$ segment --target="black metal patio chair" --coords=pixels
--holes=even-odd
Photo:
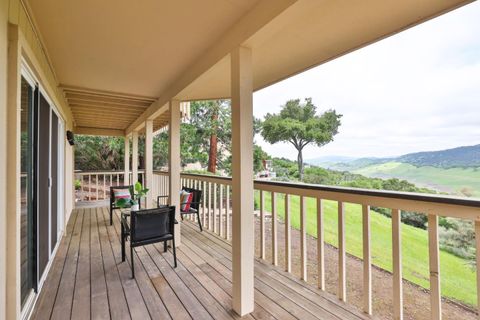
[[[161,208],[147,209],[136,211],[132,211],[128,213],[122,213],[121,222],[122,262],[125,261],[125,247],[127,239],[129,237],[130,247],[132,278],[135,278],[134,267],[134,259],[133,248],[146,245],[160,242],[164,242],[164,252],[167,252],[167,241],[171,240],[174,259],[174,266],[177,267],[175,240],[174,232],[175,230],[174,226],[176,222],[175,217],[175,206],[166,206]]]
[[[189,209],[185,211],[184,210],[180,210],[180,212],[182,220],[184,220],[184,215],[186,215],[193,214],[197,216],[197,220],[199,225],[200,231],[203,231],[203,229],[200,218],[199,211],[201,203],[202,197],[202,192],[201,190],[185,187],[183,187],[182,190],[193,194],[192,199],[190,203]],[[166,195],[162,195],[157,197],[157,207],[159,207],[160,208],[166,206],[161,204],[161,199],[170,197]],[[189,204],[185,202],[180,204],[180,209],[185,204]]]
[[[133,199],[134,195],[134,186],[132,185],[128,185],[126,186],[111,186],[110,189],[110,225],[114,224],[113,223],[113,210],[117,209],[121,209],[120,207],[116,206],[116,200],[114,194],[114,190],[117,189],[117,190],[128,189],[130,193],[131,198]],[[140,207],[140,202],[139,205]]]

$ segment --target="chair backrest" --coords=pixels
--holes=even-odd
[[[149,209],[140,210],[131,212],[131,238],[133,242],[143,241],[158,238],[169,234],[173,235],[174,231],[175,215],[175,206],[169,206],[169,207]]]
[[[129,189],[132,200],[134,196],[134,186],[132,185],[128,185],[126,186],[111,186],[110,189],[110,204],[112,207],[116,207],[115,204],[114,188],[115,189]]]
[[[192,203],[190,206],[190,207],[196,209],[194,210],[199,210],[202,195],[202,191],[201,190],[185,187],[184,187],[181,189],[187,191],[185,192],[193,193],[192,199]]]

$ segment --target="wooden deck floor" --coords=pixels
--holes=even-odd
[[[179,266],[173,269],[173,257],[171,252],[163,253],[163,244],[151,245],[136,249],[136,279],[130,279],[130,261],[121,263],[118,215],[113,226],[108,225],[108,208],[96,208],[81,208],[74,211],[67,227],[67,235],[63,238],[43,289],[32,315],[32,319],[226,319],[239,318],[231,309],[231,247],[229,243],[208,232],[199,232],[197,226],[186,221],[182,227],[182,245],[177,251]],[[337,298],[322,292],[261,261],[255,261],[255,312],[243,318],[251,319],[366,319],[367,317],[350,306],[339,302]]]

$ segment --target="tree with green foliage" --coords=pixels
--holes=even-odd
[[[279,142],[290,142],[298,152],[297,159],[299,179],[303,181],[304,169],[303,156],[302,151],[307,145],[312,144],[320,147],[332,141],[334,136],[338,133],[338,129],[341,124],[340,119],[343,115],[337,114],[335,110],[328,110],[320,115],[316,114],[317,108],[313,103],[311,98],[306,98],[304,103],[301,103],[300,99],[290,100],[286,102],[286,104],[281,107],[281,111],[277,114],[267,114],[262,124],[261,134],[264,140],[272,144]]]
[[[191,115],[189,120],[182,124],[181,131],[184,137],[182,144],[191,161],[190,162],[200,161],[201,164],[207,166],[209,172],[215,173],[217,169],[223,169],[228,171],[230,167],[231,141],[231,109],[229,100],[211,100],[209,101],[196,101],[191,103]]]

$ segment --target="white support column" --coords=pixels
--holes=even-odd
[[[129,136],[125,136],[124,145],[124,185],[129,185],[130,183],[130,178],[129,180],[130,172],[130,138]]]
[[[146,129],[145,138],[145,187],[150,190],[147,194],[146,199],[146,208],[152,208],[153,200],[153,189],[152,191],[153,183],[153,124],[153,120],[147,120],[145,123],[145,131]]]
[[[21,47],[18,40],[19,32],[17,26],[11,26],[9,32],[7,80],[7,149],[6,157],[7,173],[6,181],[8,186],[6,191],[7,205],[6,217],[7,221],[6,228],[6,245],[7,249],[6,270],[6,319],[19,319],[21,307],[20,296],[21,289],[20,278],[20,271],[21,261],[20,254],[21,250],[20,239],[20,233],[21,223],[20,219],[21,201],[21,193],[20,178],[21,170],[20,166],[21,152],[20,144],[21,138],[21,76]]]
[[[132,179],[131,184],[135,184],[138,180],[138,131],[133,131],[132,136]]]
[[[175,225],[175,245],[178,246],[181,244],[181,233],[180,225],[181,227],[180,207],[180,173],[181,169],[180,158],[180,102],[177,100],[171,100],[169,103],[169,111],[170,115],[169,124],[169,199],[169,204],[176,207],[176,219],[179,223]]]
[[[232,219],[232,278],[233,285],[232,296],[233,309],[241,316],[248,314],[254,310],[254,231],[252,227],[253,223],[254,194],[253,177],[253,109],[252,56],[250,48],[240,47],[231,52],[231,92],[232,100],[231,104],[232,112],[232,193],[233,206]]]

